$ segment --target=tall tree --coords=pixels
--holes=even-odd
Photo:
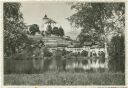
[[[36,24],[32,24],[29,29],[31,35],[35,35],[37,32],[40,33],[39,26]]]
[[[68,20],[72,23],[70,24],[78,28],[85,28],[83,29],[87,31],[85,32],[90,32],[91,29],[95,29],[95,31],[104,42],[105,48],[105,57],[108,58],[107,46],[108,38],[108,34],[115,29],[115,30],[118,29],[123,29],[121,28],[122,27],[118,28],[114,25],[118,22],[120,22],[120,20],[124,21],[124,16],[125,8],[124,10],[125,4],[123,3],[85,3],[81,2],[83,3],[76,3],[71,6],[71,9],[73,9],[77,12],[68,18]],[[117,16],[117,18],[114,17],[115,13]],[[117,19],[115,20],[113,22],[113,19]]]
[[[4,26],[4,52],[5,56],[9,56],[17,52],[17,50],[18,50],[23,46],[27,39],[27,37],[25,33],[26,26],[23,21],[23,16],[21,12],[20,11],[21,4],[19,3],[12,3],[6,2],[5,4],[4,2],[3,8],[4,8],[3,12]]]
[[[52,34],[58,36],[59,36],[59,31],[58,27],[54,27],[53,30]]]
[[[120,35],[122,36],[119,35],[117,35],[113,37],[109,45],[108,51],[109,49],[109,55],[111,59],[110,58],[109,65],[110,71],[119,71],[124,72],[125,70],[125,45],[124,36]]]
[[[62,36],[64,36],[64,31],[62,27],[60,25],[58,32],[59,30],[59,35]]]
[[[51,25],[48,25],[45,32],[46,35],[51,35],[52,33],[52,29]]]

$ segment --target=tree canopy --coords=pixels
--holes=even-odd
[[[92,31],[90,30],[93,29],[94,29],[96,33],[100,34],[98,35],[105,35],[105,36],[110,33],[107,32],[109,32],[114,29],[118,29],[120,28],[116,28],[118,27],[114,25],[118,22],[116,21],[122,21],[124,24],[124,16],[125,8],[124,10],[125,4],[123,3],[87,3],[81,2],[83,3],[76,3],[71,6],[71,9],[73,9],[77,12],[75,13],[67,19],[70,21],[70,22],[72,26],[86,30],[87,31],[81,31],[85,33]],[[116,19],[115,15],[116,13],[117,17]],[[98,36],[100,37],[102,36]],[[116,20],[113,20],[114,19]],[[110,29],[111,27],[111,30]]]
[[[124,45],[124,37],[119,38],[121,37],[118,35],[124,36],[125,22],[125,3],[120,3],[122,2],[116,3],[87,3],[81,2],[83,3],[73,3],[71,7],[71,9],[75,10],[77,12],[73,14],[73,15],[68,18],[67,18],[70,22],[72,26],[77,28],[81,28],[81,32],[78,37],[80,42],[83,43],[86,41],[97,41],[104,44],[105,52],[105,57],[107,62],[109,61],[110,64],[109,64],[112,69],[118,69],[118,71],[122,69],[124,70]],[[116,62],[119,62],[120,67],[118,67],[118,63]],[[109,56],[111,58],[108,58],[108,54]],[[109,47],[110,49],[110,50],[108,49]],[[114,37],[115,36],[117,37]],[[123,42],[120,42],[121,41]],[[118,55],[120,56],[117,56]]]
[[[40,33],[39,26],[37,24],[34,24],[30,25],[30,26],[29,30],[31,35],[35,35],[37,32]]]
[[[59,34],[58,27],[54,27],[53,30],[52,34],[58,36],[59,36]]]
[[[3,9],[4,9],[3,11],[4,27],[4,52],[5,56],[8,56],[13,54],[17,52],[17,50],[18,50],[23,46],[27,39],[27,37],[25,33],[26,26],[24,22],[23,21],[23,16],[21,12],[20,11],[21,4],[19,3],[11,3],[6,2],[3,6],[4,6]]]
[[[62,36],[64,36],[64,31],[62,27],[60,25],[58,32],[59,30],[59,35]]]
[[[60,25],[59,29],[58,27],[54,27],[53,30],[52,34],[58,36],[62,36],[60,37],[64,36],[64,31],[62,27]]]
[[[113,37],[110,44],[109,45],[108,49],[109,51],[109,55],[111,59],[110,59],[109,63],[109,67],[111,71],[119,71],[124,72],[125,70],[125,47],[124,36],[120,35],[122,36],[120,36],[117,35]]]
[[[51,25],[48,25],[45,32],[46,35],[51,35],[52,33],[52,29]]]

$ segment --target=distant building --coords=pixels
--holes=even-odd
[[[47,17],[47,15],[45,15],[42,20],[43,21],[42,24],[43,26],[44,36],[40,35],[42,34],[35,34],[34,36],[28,35],[28,36],[32,38],[36,41],[40,41],[40,40],[44,41],[45,46],[50,47],[48,48],[53,48],[57,47],[55,48],[60,47],[58,48],[62,47],[60,48],[64,47],[67,47],[71,44],[72,40],[72,38],[71,40],[69,36],[64,36],[62,37],[56,36],[52,34],[50,36],[46,36],[45,33],[46,30],[48,25],[51,25],[52,28],[56,26],[57,22],[53,20],[52,19]]]
[[[51,34],[50,36],[42,36],[41,34],[37,34],[33,36],[31,35],[28,36],[32,38],[36,41],[44,41],[45,46],[47,46],[51,52],[57,49],[61,49],[60,50],[64,49],[68,51],[70,51],[74,53],[81,53],[83,51],[88,51],[89,53],[89,57],[90,55],[90,53],[93,52],[97,54],[98,54],[99,51],[104,51],[104,49],[102,48],[98,48],[97,49],[98,45],[97,43],[89,42],[83,42],[85,43],[81,46],[80,47],[80,42],[77,40],[79,39],[73,40],[68,36],[64,36],[62,37],[56,36]],[[43,30],[46,31],[47,26],[50,25],[51,25],[52,28],[55,27],[56,22],[50,18],[46,17],[48,16],[46,14],[43,18]]]
[[[46,31],[47,26],[50,25],[51,25],[52,29],[56,24],[56,22],[50,18],[48,18],[46,14],[45,15],[42,20],[43,21],[42,24],[43,30]]]

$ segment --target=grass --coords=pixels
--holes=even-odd
[[[45,72],[47,73],[39,74],[5,74],[4,77],[4,85],[125,85],[125,75],[122,73],[81,73],[65,72]]]

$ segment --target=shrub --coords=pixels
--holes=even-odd
[[[84,50],[81,52],[81,55],[86,57],[87,55],[88,57],[88,52]]]

